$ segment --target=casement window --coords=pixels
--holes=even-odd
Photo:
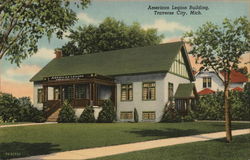
[[[124,119],[129,120],[133,119],[133,115],[132,112],[120,112],[120,119]]]
[[[145,120],[155,120],[156,117],[155,112],[142,112],[142,119]]]
[[[122,84],[121,87],[121,101],[132,101],[133,99],[133,85],[131,84]]]
[[[84,84],[80,84],[82,85],[76,85],[75,88],[75,95],[76,97],[74,98],[79,99],[84,99],[88,98],[88,85]]]
[[[143,84],[142,95],[142,99],[145,100],[155,100],[156,98],[156,83],[154,82],[146,82],[144,83]]]
[[[173,83],[168,83],[168,98],[169,100],[173,98],[174,87]]]
[[[54,88],[54,100],[59,100],[60,98],[60,89],[58,88]]]
[[[203,77],[203,88],[211,88],[212,84],[211,77]]]
[[[43,93],[43,89],[38,89],[37,92],[37,103],[42,103],[43,101],[44,94]]]

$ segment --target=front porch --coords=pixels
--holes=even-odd
[[[101,106],[105,100],[110,99],[116,107],[116,84],[112,78],[95,74],[89,74],[87,75],[82,75],[62,76],[48,77],[44,78],[44,82],[42,83],[43,87],[43,104],[46,115],[48,117],[58,110],[63,104],[63,102],[67,100],[72,106],[73,108],[78,109],[83,108],[90,105],[95,106]]]

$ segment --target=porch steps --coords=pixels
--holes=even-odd
[[[61,109],[62,108],[58,108],[56,111],[47,118],[47,122],[57,122],[57,120],[59,113]]]

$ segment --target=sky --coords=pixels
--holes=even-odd
[[[188,31],[195,30],[200,26],[208,21],[210,21],[218,25],[226,18],[234,19],[241,16],[245,16],[250,17],[250,1],[246,0],[230,1],[200,0],[180,1],[168,0],[162,1],[164,0],[92,0],[88,8],[83,10],[71,4],[72,9],[77,13],[78,21],[72,28],[73,29],[79,26],[88,25],[90,24],[97,25],[107,17],[112,17],[118,20],[120,20],[129,25],[135,22],[139,22],[144,29],[151,28],[156,28],[159,34],[163,34],[164,36],[162,43],[170,42],[179,40],[183,33]],[[53,49],[62,47],[69,40],[66,36],[62,39],[58,39],[54,36],[50,41],[45,37],[40,40],[38,44],[39,48],[38,52],[34,55],[23,61],[20,67],[17,67],[16,64],[12,64],[4,59],[0,61],[0,74],[1,78],[0,83],[0,91],[13,94],[15,96],[20,97],[27,96],[33,99],[33,83],[29,81],[33,76],[55,57]],[[191,11],[196,11],[197,14],[191,13]],[[195,8],[201,8],[199,9],[190,9],[190,7]],[[154,9],[160,7],[163,9]],[[249,56],[244,58],[246,59],[250,58]],[[160,14],[164,12],[167,14]],[[68,31],[64,34],[67,35]]]

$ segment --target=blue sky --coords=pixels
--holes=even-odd
[[[78,23],[74,25],[73,29],[78,26],[91,24],[98,25],[101,21],[107,17],[113,17],[118,20],[122,20],[127,24],[131,24],[134,22],[139,22],[143,28],[153,27],[157,28],[159,33],[165,35],[164,42],[175,40],[182,36],[184,32],[196,29],[204,23],[208,21],[211,21],[215,23],[220,24],[224,18],[229,18],[231,19],[242,16],[248,16],[250,13],[249,9],[250,5],[249,1],[220,1],[222,2],[214,1],[192,1],[188,2],[184,1],[173,2],[175,1],[149,0],[97,0],[93,0],[88,8],[83,10],[72,6],[72,7],[77,14],[79,19]],[[15,64],[11,64],[7,61],[3,60],[0,65],[1,72],[2,90],[9,92],[15,93],[18,92],[14,89],[9,91],[9,84],[13,85],[17,83],[23,86],[29,87],[30,93],[33,92],[30,88],[33,84],[29,82],[30,78],[50,61],[54,57],[53,50],[56,48],[60,47],[69,40],[66,38],[60,40],[53,37],[49,43],[46,37],[39,41],[39,49],[37,54],[22,62],[20,69]],[[188,15],[184,16],[178,15],[154,15],[153,11],[148,9],[149,6],[168,6],[172,9],[172,6],[185,6],[189,7],[190,5],[195,6],[207,6],[209,10],[201,10],[202,15]],[[23,89],[16,87],[19,91],[20,93]],[[164,11],[175,11],[177,10],[161,10]],[[186,10],[189,14],[189,10]],[[30,94],[26,96],[31,96]]]

